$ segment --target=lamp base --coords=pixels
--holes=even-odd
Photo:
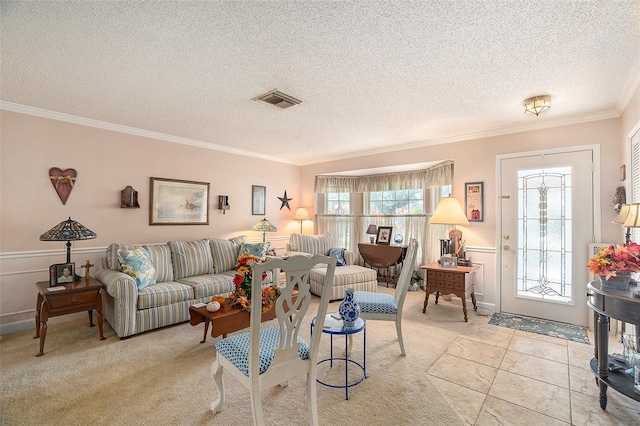
[[[452,249],[455,251],[451,254],[457,255],[457,256],[462,258],[465,256],[460,253],[459,253],[461,245],[462,238],[462,234],[461,230],[457,229],[452,229],[449,233],[449,240],[450,238],[452,245]]]
[[[370,243],[373,244],[374,244],[375,240],[375,237],[371,236],[370,237]]]

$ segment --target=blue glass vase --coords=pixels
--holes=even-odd
[[[357,302],[353,298],[354,292],[354,288],[346,288],[345,291],[345,298],[341,303],[339,307],[339,313],[341,318],[343,322],[345,327],[353,327],[355,322],[360,316],[360,307]]]

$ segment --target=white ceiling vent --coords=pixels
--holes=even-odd
[[[271,104],[283,109],[288,108],[295,105],[300,104],[302,101],[278,91],[279,90],[275,89],[271,91],[259,96],[252,99],[252,100],[257,101],[263,101]]]

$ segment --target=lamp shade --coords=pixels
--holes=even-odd
[[[264,218],[251,228],[251,231],[259,231],[263,233],[263,242],[267,241],[266,240],[266,232],[276,232],[277,228],[272,224],[265,218]]]
[[[264,218],[251,228],[251,231],[270,232],[275,232],[277,231],[277,227],[276,227],[272,224],[265,218]]]
[[[367,229],[366,232],[366,234],[375,235],[377,234],[377,226],[373,224],[370,224]]]
[[[432,217],[429,222],[429,224],[460,225],[469,226],[469,223],[459,202],[456,198],[449,196],[451,197],[443,197],[440,201]]]
[[[621,207],[620,211],[616,218],[611,223],[623,225],[625,222],[629,214],[630,209],[630,205],[628,204],[623,204]]]
[[[39,238],[42,241],[68,241],[94,239],[97,236],[94,232],[85,227],[81,224],[73,220],[70,218],[60,223],[41,235]]]
[[[298,221],[302,221],[309,220],[309,214],[306,208],[302,207],[299,207],[296,211],[294,218],[294,220]]]
[[[640,227],[640,203],[634,203],[629,205],[629,212],[623,224],[624,227]],[[622,209],[621,212],[622,214]]]

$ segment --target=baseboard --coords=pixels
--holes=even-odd
[[[17,321],[4,324],[0,324],[0,335],[7,335],[28,330],[32,330],[35,337],[35,318],[32,319]],[[70,314],[52,318],[47,322],[47,326],[55,325],[55,324],[82,319],[87,319],[88,317],[86,312],[79,312],[81,313]],[[95,321],[96,314],[94,310],[94,323]]]

